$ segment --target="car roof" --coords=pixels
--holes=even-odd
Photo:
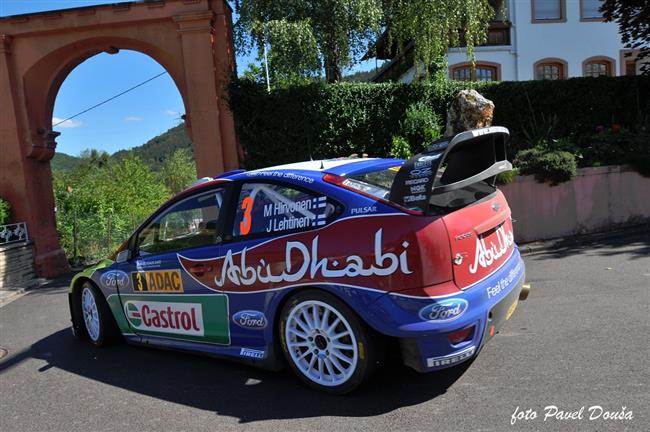
[[[287,164],[250,171],[249,174],[253,173],[273,171],[287,171],[296,172],[298,171],[316,174],[320,176],[323,172],[342,176],[355,175],[359,173],[384,169],[389,167],[401,165],[404,161],[400,159],[384,158],[338,158],[334,159],[314,160]]]
[[[280,165],[249,171],[239,169],[223,173],[213,178],[206,178],[198,180],[194,185],[179,194],[184,194],[191,191],[196,191],[224,181],[233,181],[258,178],[258,179],[271,178],[270,174],[274,172],[288,173],[305,176],[309,177],[317,181],[321,180],[324,173],[334,174],[340,176],[348,176],[361,174],[370,171],[377,171],[404,164],[404,160],[391,158],[340,158],[336,159],[313,160]]]

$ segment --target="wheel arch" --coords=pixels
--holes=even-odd
[[[85,338],[86,335],[82,317],[80,297],[81,288],[86,281],[92,282],[92,279],[84,275],[79,276],[74,278],[70,285],[70,289],[68,294],[69,306],[71,316],[72,330],[74,335],[81,338]]]
[[[337,289],[332,289],[333,285],[327,288],[317,284],[308,284],[295,287],[285,292],[277,303],[273,315],[273,321],[271,326],[272,332],[273,350],[281,349],[279,337],[279,330],[281,313],[288,301],[300,292],[308,290],[315,290],[323,292],[333,296],[342,302],[369,328],[379,335],[385,338],[391,337],[382,332],[372,324],[372,322],[365,317],[352,302],[348,301]]]

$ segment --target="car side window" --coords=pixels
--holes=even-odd
[[[187,198],[175,204],[160,214],[139,233],[137,239],[137,246],[140,255],[146,255],[209,245],[214,244],[217,233],[217,225],[223,201],[223,190],[219,189]]]
[[[326,197],[313,192],[307,192],[285,185],[266,183],[244,183],[241,189],[235,215],[232,235],[236,237],[244,237],[254,235],[268,235],[286,232],[312,229],[326,225],[336,210],[336,205]]]

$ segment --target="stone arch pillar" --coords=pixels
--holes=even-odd
[[[57,132],[52,131],[51,120],[55,97],[61,84],[71,70],[86,59],[101,52],[113,52],[117,49],[132,49],[149,55],[166,68],[176,84],[185,104],[187,130],[194,144],[199,176],[213,176],[224,171],[238,168],[240,151],[236,141],[232,116],[226,104],[227,84],[235,71],[231,32],[231,11],[224,0],[167,0],[159,2],[132,3],[80,8],[10,17],[0,19],[0,194],[12,204],[14,219],[27,222],[30,235],[35,244],[37,273],[41,276],[54,276],[68,270],[67,261],[59,245],[56,229],[50,167],[49,162],[55,153]]]

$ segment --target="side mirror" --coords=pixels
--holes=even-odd
[[[116,262],[118,263],[122,263],[127,261],[131,258],[131,254],[130,250],[126,249],[119,252],[116,257]]]

